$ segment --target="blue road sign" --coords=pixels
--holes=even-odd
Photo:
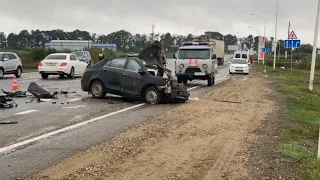
[[[284,43],[284,47],[287,48],[300,48],[300,40],[285,40]]]
[[[262,48],[262,52],[266,53],[270,53],[271,51],[271,49],[269,48]]]

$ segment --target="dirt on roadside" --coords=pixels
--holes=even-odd
[[[278,140],[270,141],[272,144],[261,147],[256,144],[261,138],[270,136],[279,138],[279,131],[273,131],[261,133],[261,127],[272,130],[273,126],[279,128],[279,121],[275,115],[273,120],[269,114],[279,113],[279,104],[276,98],[266,98],[271,97],[276,97],[276,93],[268,86],[268,82],[257,74],[253,73],[248,76],[232,76],[230,80],[223,83],[218,87],[200,97],[199,100],[193,100],[186,104],[170,111],[159,117],[154,117],[135,127],[131,128],[105,143],[74,156],[42,172],[26,178],[31,180],[44,179],[58,179],[115,180],[184,179],[188,180],[239,179],[263,179],[270,175],[270,180],[277,176],[276,171],[272,167],[276,164],[269,159],[273,158],[272,152],[277,145]],[[261,153],[251,153],[254,151],[268,151],[269,156],[265,156]],[[259,169],[260,163],[252,161],[262,161],[264,165]],[[257,171],[273,171],[269,173],[257,173]]]

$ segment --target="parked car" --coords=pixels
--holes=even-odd
[[[38,66],[38,70],[41,75],[43,79],[47,79],[49,75],[59,75],[62,79],[67,74],[68,78],[72,78],[76,75],[82,75],[82,74],[89,66],[87,63],[82,60],[79,60],[74,54],[66,53],[54,53],[49,55],[48,55],[44,60],[40,62]]]
[[[92,65],[92,60],[91,55],[89,51],[75,51],[71,53],[74,54],[79,58],[79,59],[84,61],[85,62],[90,66]]]
[[[237,59],[234,59],[230,62],[229,63],[231,64],[229,68],[229,74],[240,73],[245,74],[249,74],[249,67],[248,63],[249,63],[247,59],[235,58]]]
[[[0,52],[0,79],[1,79],[7,74],[13,74],[17,77],[21,77],[22,73],[22,64],[21,60],[17,54],[16,53],[8,52]]]
[[[81,84],[82,90],[90,93],[95,98],[103,98],[108,93],[119,95],[135,99],[142,100],[149,104],[157,104],[163,102],[175,101],[186,102],[190,95],[186,88],[183,84],[179,84],[173,79],[170,71],[166,69],[163,71],[167,74],[168,78],[156,76],[148,72],[144,62],[148,64],[153,64],[149,59],[141,59],[133,57],[119,57],[121,58],[105,59],[93,66],[87,69],[82,77]]]

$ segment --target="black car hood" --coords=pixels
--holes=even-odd
[[[146,63],[145,67],[146,66],[153,66],[155,65],[159,67],[164,68],[162,65],[155,57],[157,53],[161,52],[161,48],[157,45],[153,44],[143,50],[139,53],[138,58],[144,60]]]

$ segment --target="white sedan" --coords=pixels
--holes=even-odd
[[[87,63],[78,59],[74,54],[66,53],[54,53],[49,55],[44,59],[44,60],[40,62],[38,66],[38,70],[41,75],[43,79],[47,79],[49,75],[59,75],[62,79],[67,74],[68,78],[72,78],[76,75],[82,75],[83,72],[89,67]]]
[[[229,70],[229,74],[240,73],[245,74],[249,74],[249,67],[248,63],[249,64],[247,59],[235,59],[235,58],[230,62],[229,63],[230,65]]]

